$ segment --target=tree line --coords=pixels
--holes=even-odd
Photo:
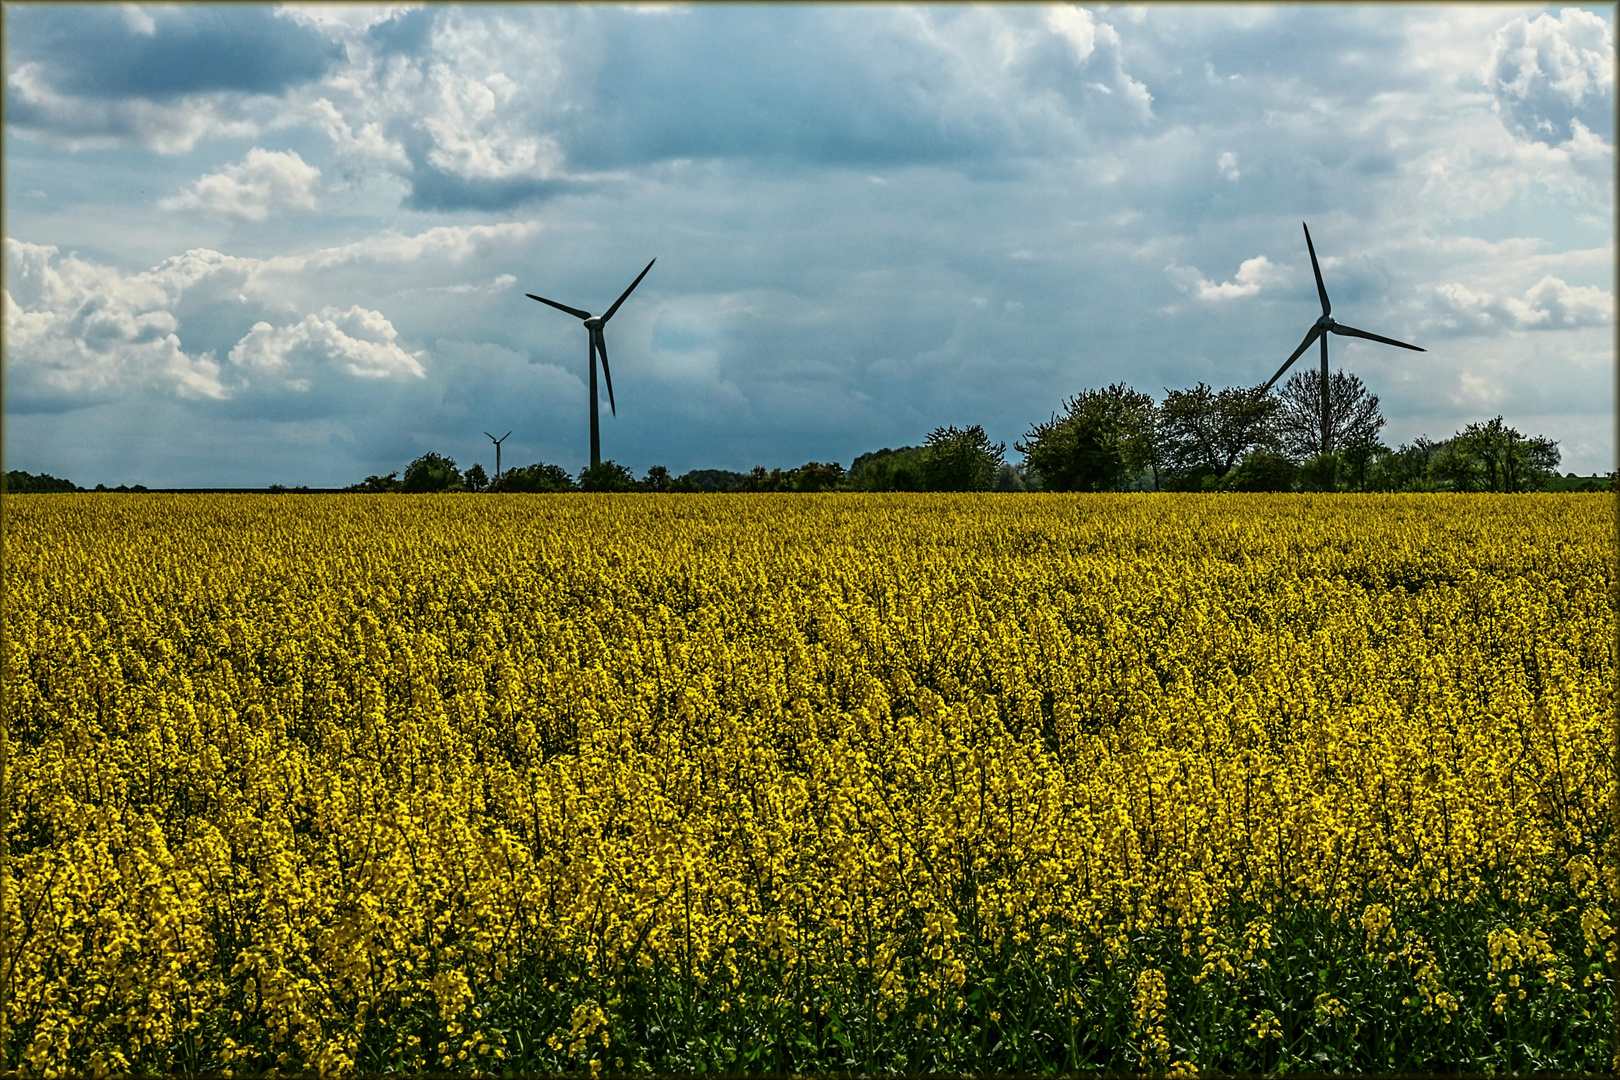
[[[1323,431],[1320,371],[1307,368],[1274,391],[1234,386],[1217,390],[1202,382],[1189,389],[1167,390],[1161,401],[1121,383],[1075,393],[1047,420],[1033,424],[1013,448],[1024,460],[1009,464],[1004,443],[992,443],[981,426],[936,428],[922,444],[860,454],[847,471],[838,463],[809,462],[793,469],[696,470],[677,476],[656,465],[638,480],[627,468],[608,460],[572,476],[559,466],[541,463],[508,471],[492,483],[478,464],[462,474],[452,460],[431,452],[412,462],[403,473],[369,477],[348,491],[630,492],[1017,491],[1102,492],[1135,491],[1396,491],[1523,492],[1547,489],[1596,490],[1612,485],[1589,479],[1573,487],[1555,472],[1561,456],[1554,439],[1519,432],[1500,417],[1471,424],[1443,441],[1422,437],[1392,448],[1378,437],[1385,422],[1377,399],[1355,375],[1340,371],[1330,375],[1327,432]]]
[[[703,493],[863,491],[939,491],[1026,490],[1020,470],[1005,463],[1005,444],[991,442],[981,425],[966,428],[938,427],[921,447],[885,448],[857,457],[848,471],[839,462],[811,462],[789,469],[755,467],[749,472],[701,468],[676,476],[663,466],[653,466],[638,480],[628,468],[608,459],[584,469],[575,478],[560,466],[543,462],[508,470],[492,481],[479,463],[463,472],[450,457],[431,452],[414,459],[401,474],[372,475],[344,491],[377,493],[480,492],[642,492]]]

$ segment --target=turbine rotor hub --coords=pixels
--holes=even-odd
[[[1325,315],[1319,318],[1316,325],[1320,326],[1325,330],[1330,330],[1336,325],[1336,321],[1329,316]]]
[[[593,316],[583,321],[586,328],[594,330],[600,328],[603,324],[603,319],[598,316]]]

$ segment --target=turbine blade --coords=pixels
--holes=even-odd
[[[570,314],[583,320],[591,317],[589,313],[533,294],[524,294],[529,298]]]
[[[1343,335],[1362,338],[1415,351],[1427,351],[1420,347],[1377,335],[1341,324],[1335,324],[1332,328],[1332,332]]]
[[[503,441],[510,436],[512,432],[509,430],[506,434],[502,436],[501,441]]]
[[[608,356],[605,344],[605,339],[601,329],[597,328],[593,336],[596,347],[600,354],[602,363],[602,367],[610,402],[610,411],[616,417],[616,409],[608,361]]]
[[[1313,326],[1302,342],[1271,378],[1261,388],[1262,392],[1268,390],[1276,381],[1322,333],[1321,326]]]
[[[654,258],[641,273],[607,311],[602,317],[602,323],[608,322],[625,300],[637,286],[650,270],[657,258]]]
[[[492,441],[497,441],[494,436],[489,433],[485,430],[484,434],[492,439]]]
[[[1331,307],[1308,230],[1308,226],[1302,222],[1310,256],[1324,316],[1330,315]]]

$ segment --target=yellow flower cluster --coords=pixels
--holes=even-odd
[[[1529,914],[1480,941],[1506,1002],[1616,961],[1602,844],[1612,835],[1612,504],[1605,496],[671,496],[333,497],[100,495],[11,498],[5,507],[4,714],[10,741],[4,1064],[34,1075],[154,1068],[353,1071],[366,1046],[384,1045],[401,1068],[497,1068],[507,1043],[483,1021],[491,991],[521,963],[594,988],[548,1038],[561,1060],[595,1073],[618,1042],[611,988],[638,973],[661,973],[688,986],[758,988],[763,971],[796,1014],[804,987],[871,986],[882,1014],[950,1024],[986,950],[1127,966],[1135,938],[1165,933],[1217,981],[1265,964],[1273,929],[1264,917],[1227,926],[1225,913],[1311,905],[1346,921],[1375,961],[1412,970],[1413,1008],[1448,1016],[1457,1006],[1437,951],[1402,920],[1425,905],[1492,900]],[[1164,974],[1138,964],[1124,976],[1144,1061],[1169,1063]],[[1587,957],[1556,954],[1547,927],[1568,919]],[[1320,1025],[1344,1015],[1332,993],[1303,1000]],[[1260,1041],[1280,1030],[1268,1011],[1248,1018]]]

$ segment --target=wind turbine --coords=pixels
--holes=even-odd
[[[608,358],[603,331],[605,325],[651,269],[655,258],[602,316],[593,316],[589,313],[533,294],[524,294],[530,298],[582,319],[588,332],[590,363],[589,389],[590,407],[590,462],[593,467],[600,462],[599,441],[599,406],[596,377],[596,356],[600,354],[611,410],[616,415]]]
[[[511,433],[510,429],[509,432],[497,439],[485,430],[486,436],[491,438],[495,446],[496,454],[496,465],[497,471],[495,480],[499,480],[501,476],[500,458],[501,452],[501,445]]]
[[[1311,240],[1307,225],[1302,222],[1322,307],[1322,314],[1293,353],[1261,389],[1264,394],[1314,341],[1320,339],[1321,376],[1322,450],[1324,454],[1330,452],[1329,379],[1327,333],[1362,338],[1415,351],[1427,351],[1419,347],[1377,335],[1336,322],[1330,315],[1331,307]]]

